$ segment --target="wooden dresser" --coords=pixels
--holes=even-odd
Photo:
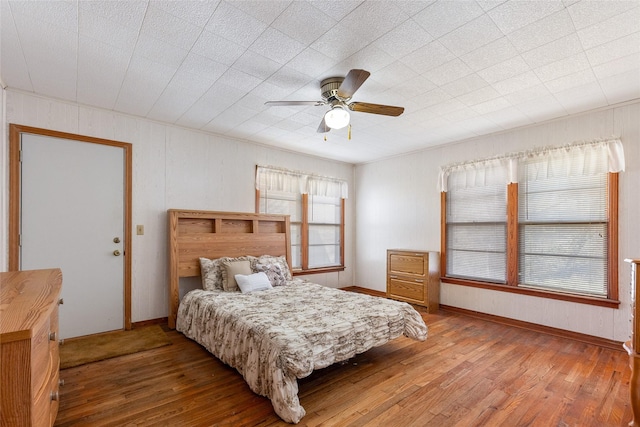
[[[439,306],[439,289],[440,285],[439,262],[439,253],[435,252],[395,249],[388,249],[387,254],[387,286],[386,291],[387,297],[426,307],[429,313],[437,311]]]
[[[62,272],[58,269],[49,269],[0,273],[0,426],[50,426],[54,423],[58,409],[59,372],[58,309],[62,284]]]

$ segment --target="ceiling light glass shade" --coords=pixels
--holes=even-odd
[[[348,125],[350,120],[350,116],[349,112],[339,105],[335,106],[325,114],[324,119],[326,124],[329,128],[336,129],[340,129]]]

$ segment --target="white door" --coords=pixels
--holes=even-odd
[[[63,339],[115,330],[124,329],[124,157],[124,150],[120,147],[24,133],[21,137],[21,230],[20,269],[61,268],[63,275],[62,295],[64,304],[60,311],[60,334]]]

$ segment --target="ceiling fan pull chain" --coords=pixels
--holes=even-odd
[[[351,140],[351,124],[349,124],[348,129],[348,140]]]
[[[327,141],[327,137],[325,133],[324,136],[324,141]]]

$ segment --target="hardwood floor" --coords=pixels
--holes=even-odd
[[[428,341],[420,343],[404,337],[355,357],[346,363],[325,368],[299,381],[299,398],[307,414],[298,425],[307,426],[591,426],[626,426],[632,417],[628,394],[630,372],[627,353],[440,310],[437,314],[423,314],[429,329]],[[65,384],[61,389],[60,407],[55,426],[288,426],[275,415],[269,400],[251,392],[239,373],[220,362],[200,346],[176,331],[167,331],[173,345],[61,371]]]

